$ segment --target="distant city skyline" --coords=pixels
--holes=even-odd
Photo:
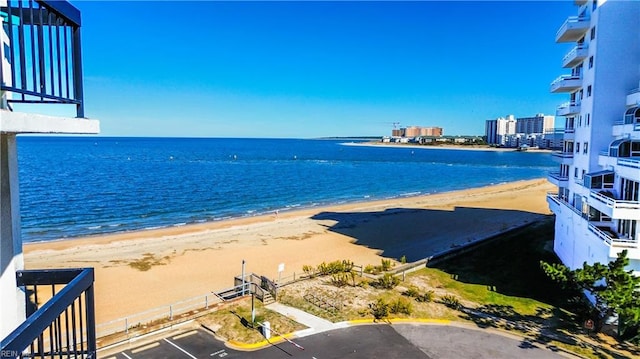
[[[565,98],[549,93],[549,84],[563,70],[559,61],[570,48],[553,42],[556,31],[573,8],[572,1],[522,2],[518,1],[472,2],[233,2],[71,1],[81,12],[85,86],[86,116],[101,120],[102,136],[255,137],[286,138],[307,138],[333,136],[375,136],[388,134],[396,121],[403,126],[424,125],[444,128],[448,135],[483,135],[486,120],[512,113],[521,118],[541,113],[555,115],[556,108]],[[61,114],[61,108],[52,108],[52,114]]]

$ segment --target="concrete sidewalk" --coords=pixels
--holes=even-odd
[[[301,330],[294,333],[295,337],[301,337],[347,326],[345,323],[334,323],[298,309],[276,302],[266,306],[266,308],[279,313],[300,323],[308,327],[308,329]]]

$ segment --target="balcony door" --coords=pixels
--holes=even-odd
[[[622,200],[631,201],[638,201],[640,197],[640,183],[635,181],[630,180],[625,178],[622,178],[621,190]]]

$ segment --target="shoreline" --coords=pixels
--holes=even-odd
[[[542,180],[543,178],[513,181],[476,187],[424,194],[404,196],[400,195],[383,199],[364,200],[308,207],[302,207],[289,210],[280,210],[277,216],[273,213],[248,216],[233,217],[196,223],[178,224],[125,231],[100,233],[89,235],[25,242],[23,244],[24,251],[37,250],[50,244],[56,247],[67,248],[76,246],[80,243],[92,242],[106,244],[124,240],[144,238],[154,238],[168,236],[178,236],[204,233],[211,230],[225,229],[238,226],[280,218],[289,218],[308,215],[310,213],[320,212],[329,209],[338,210],[356,207],[370,207],[385,206],[391,201],[425,201],[440,196],[453,195],[467,191],[474,192],[489,188],[495,188],[499,186],[515,185],[532,181]]]
[[[453,150],[476,151],[499,152],[511,152],[534,153],[552,153],[552,150],[548,149],[529,149],[525,151],[519,151],[515,148],[497,147],[479,147],[471,145],[467,146],[459,145],[461,146],[451,145],[433,145],[403,144],[394,143],[372,142],[345,142],[341,145],[350,146],[379,147],[398,148],[406,148],[432,150]]]
[[[24,244],[25,269],[39,269],[95,267],[96,321],[102,323],[233,286],[233,277],[241,273],[241,262],[246,260],[246,270],[272,278],[285,277],[301,272],[304,265],[316,266],[322,262],[347,259],[359,265],[379,265],[382,258],[396,259],[406,254],[409,261],[469,243],[508,228],[531,222],[550,214],[545,194],[554,188],[546,179],[535,179],[435,194],[301,209],[274,215],[260,216],[161,229]],[[282,273],[277,272],[281,263],[286,267]]]

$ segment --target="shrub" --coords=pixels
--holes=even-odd
[[[458,309],[462,306],[461,305],[460,301],[455,296],[451,295],[446,295],[441,298],[441,302],[446,306],[453,309]]]
[[[412,304],[410,300],[401,297],[397,299],[390,304],[390,311],[391,313],[400,314],[404,314],[409,315],[412,313],[413,307],[412,309]]]
[[[414,286],[410,286],[403,294],[404,295],[413,298],[418,298],[420,295],[419,291],[417,290],[419,289]]]
[[[364,271],[365,273],[376,274],[376,267],[375,267],[372,265],[369,264],[365,266]]]
[[[392,264],[390,259],[381,259],[381,270],[383,271],[387,271],[391,269],[392,268]]]
[[[313,267],[309,265],[303,265],[302,270],[303,268],[303,271],[307,276],[311,277],[311,278],[315,276],[315,271]]]
[[[407,260],[406,255],[404,255],[400,258],[400,262],[403,264],[406,264],[407,262]]]
[[[382,298],[378,298],[376,302],[374,303],[370,303],[369,306],[371,314],[373,315],[376,320],[387,318],[389,313],[389,304],[386,303]]]
[[[428,291],[423,294],[416,297],[416,301],[421,302],[429,302],[433,301],[434,293],[433,291]]]
[[[350,272],[354,266],[353,262],[346,260],[339,260],[328,263],[323,262],[317,267],[317,271],[319,275],[326,275],[344,272]]]
[[[376,286],[382,289],[392,289],[397,286],[400,282],[400,279],[389,273],[386,273],[376,281]]]

